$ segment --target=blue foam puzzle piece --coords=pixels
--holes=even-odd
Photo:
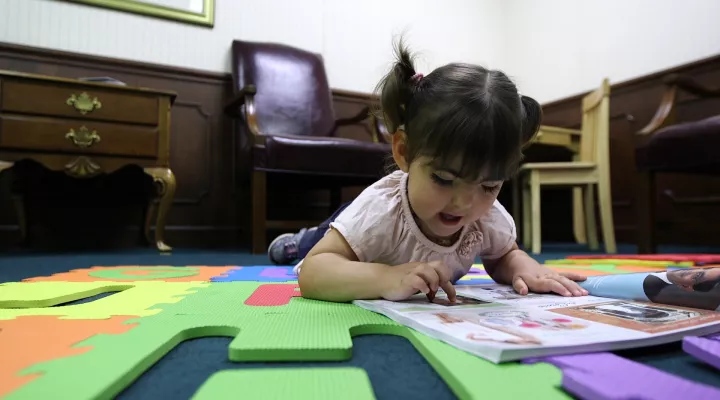
[[[492,279],[482,278],[471,278],[473,279],[463,280],[459,280],[454,284],[457,285],[470,285],[487,284],[491,284],[495,283]]]
[[[293,267],[263,266],[244,266],[236,269],[233,269],[223,276],[219,276],[211,278],[211,282],[230,282],[245,281],[268,282],[291,282],[297,280],[297,276],[292,271]]]

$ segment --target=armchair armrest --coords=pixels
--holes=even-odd
[[[365,106],[354,116],[347,118],[343,118],[335,120],[335,128],[342,126],[350,125],[358,123],[363,121],[369,117],[369,106]]]
[[[671,74],[664,78],[663,81],[667,88],[663,95],[659,106],[655,114],[649,123],[635,134],[641,137],[645,137],[650,135],[662,128],[675,122],[675,111],[677,100],[677,94],[679,89],[700,97],[709,98],[720,97],[720,88],[716,89],[711,89],[706,87],[695,80],[691,77],[679,74]]]
[[[246,96],[254,96],[256,93],[256,87],[253,85],[248,85],[241,89],[224,107],[224,113],[230,116],[237,117],[242,117],[242,115],[239,111],[241,106],[246,104]]]
[[[254,96],[257,92],[255,85],[247,85],[240,90],[224,107],[224,113],[229,116],[244,119],[251,133],[256,136],[263,136],[258,124],[254,100]],[[244,115],[239,111],[244,104],[245,108],[245,113]]]
[[[387,141],[380,130],[378,124],[379,122],[375,115],[371,113],[370,106],[364,106],[356,115],[348,118],[336,119],[333,131],[333,136],[338,127],[355,124],[359,123],[369,118],[371,119],[371,130],[370,134],[374,143],[387,143]]]

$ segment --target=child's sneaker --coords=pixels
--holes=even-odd
[[[268,248],[268,256],[273,263],[277,265],[287,265],[297,260],[298,256],[298,248],[301,238],[307,234],[312,234],[316,228],[309,229],[304,228],[296,233],[288,233],[280,235],[271,242]]]

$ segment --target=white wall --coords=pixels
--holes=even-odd
[[[504,25],[505,53],[501,63],[509,74],[513,75],[523,91],[545,102],[565,97],[595,88],[606,75],[612,83],[623,81],[720,53],[720,1],[716,0],[525,0],[505,0],[504,5],[507,18]]]
[[[420,63],[424,69],[459,60],[488,64],[499,58],[501,36],[500,21],[497,17],[503,0],[331,0],[216,0],[216,20],[214,29],[200,27],[83,5],[51,0],[0,0],[0,41],[105,56],[214,71],[230,71],[230,46],[233,39],[281,42],[323,54],[332,87],[367,92],[371,91],[390,65],[392,36],[405,32],[411,43],[425,54]],[[475,46],[478,37],[491,45]]]
[[[216,0],[216,25],[211,29],[55,0],[0,0],[0,41],[214,71],[230,71],[229,49],[232,39],[282,42],[323,54],[332,87],[369,92],[391,63],[391,42],[395,35],[405,32],[411,46],[420,51],[420,68],[422,73],[449,61],[469,61],[504,70],[517,81],[522,91],[544,103],[595,88],[605,75],[617,82],[720,53],[720,0],[390,0]]]

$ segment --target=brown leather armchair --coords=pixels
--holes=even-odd
[[[720,158],[717,151],[720,146],[720,114],[699,120],[679,123],[676,120],[677,98],[681,90],[701,98],[720,98],[720,89],[709,89],[687,76],[673,74],[664,78],[666,90],[654,117],[636,136],[635,160],[639,179],[636,187],[637,205],[637,243],[639,253],[656,253],[655,215],[656,189],[655,181],[657,173],[675,173],[713,175],[720,176]]]
[[[293,190],[312,189],[330,189],[330,213],[340,206],[342,187],[367,185],[382,177],[391,150],[385,135],[381,135],[377,118],[372,118],[374,129],[366,142],[336,136],[338,127],[359,123],[371,117],[368,105],[352,118],[336,119],[333,107],[333,100],[321,55],[281,44],[242,41],[236,40],[232,46],[232,67],[235,95],[225,108],[225,112],[241,121],[235,160],[236,175],[239,181],[250,182],[251,199],[252,253],[266,252],[267,229],[294,230],[311,223],[305,221],[267,220],[267,196],[269,184],[275,184],[287,196],[292,196]]]

